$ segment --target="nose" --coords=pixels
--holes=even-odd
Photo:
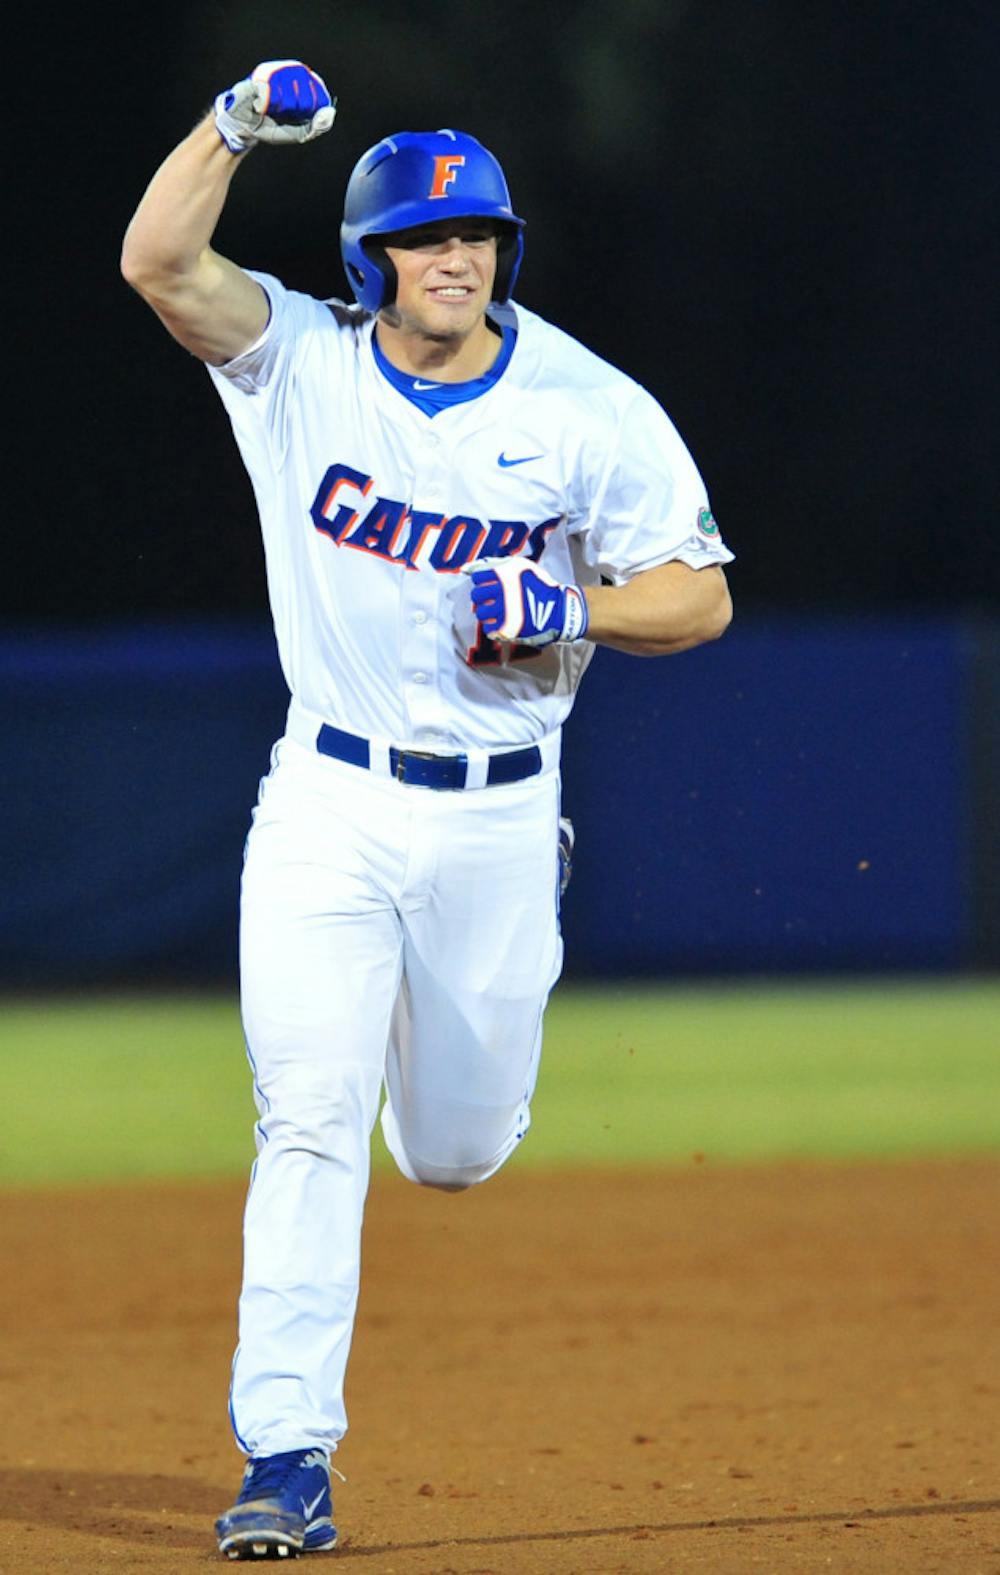
[[[468,264],[468,253],[466,244],[460,235],[446,238],[438,263],[452,271],[460,271]]]

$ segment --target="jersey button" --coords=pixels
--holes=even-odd
[[[425,684],[428,680],[428,675],[423,672],[415,672],[413,675],[413,681],[417,684]]]
[[[412,620],[415,624],[422,625],[427,622],[427,613],[419,609],[412,614]]]

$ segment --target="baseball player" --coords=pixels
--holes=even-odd
[[[210,245],[232,178],[256,144],[307,143],[331,127],[335,106],[320,76],[298,61],[269,61],[231,88],[155,173],[126,234],[122,271],[179,342],[205,363],[227,411],[259,505],[271,608],[291,706],[251,820],[241,892],[241,1006],[259,1116],[244,1232],[244,1270],[230,1408],[235,1437],[249,1459],[238,1501],[216,1522],[220,1549],[233,1558],[279,1557],[334,1547],[329,1461],[347,1427],[342,1391],[358,1291],[360,1234],[375,1117],[405,1178],[455,1192],[492,1177],[524,1137],[539,1063],[543,1011],[563,962],[559,922],[560,732],[596,643],[647,656],[681,651],[722,634],[730,618],[724,547],[694,461],[651,394],[512,299],[525,231],[496,159],[472,136],[453,130],[391,134],[362,156],[347,185],[341,249],[354,304],[314,299],[223,258]]]

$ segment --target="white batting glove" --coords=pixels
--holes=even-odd
[[[215,124],[227,148],[234,154],[241,154],[261,142],[276,144],[295,144],[307,142],[329,130],[334,122],[336,104],[321,77],[300,61],[280,60],[260,63],[249,76],[216,97],[214,104]]]
[[[471,601],[476,616],[491,639],[540,646],[552,643],[577,641],[585,637],[589,620],[586,600],[582,588],[577,584],[561,585],[536,564],[517,557],[483,558],[465,566],[462,570],[472,578]]]

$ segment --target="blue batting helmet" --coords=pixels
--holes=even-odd
[[[403,132],[384,139],[360,158],[348,182],[341,236],[341,250],[348,279],[359,304],[373,312],[393,303],[397,291],[396,271],[378,240],[383,235],[447,218],[489,217],[500,224],[494,299],[505,303],[513,289],[523,251],[523,221],[513,213],[506,181],[499,163],[483,145],[468,134],[446,129],[434,132]]]

